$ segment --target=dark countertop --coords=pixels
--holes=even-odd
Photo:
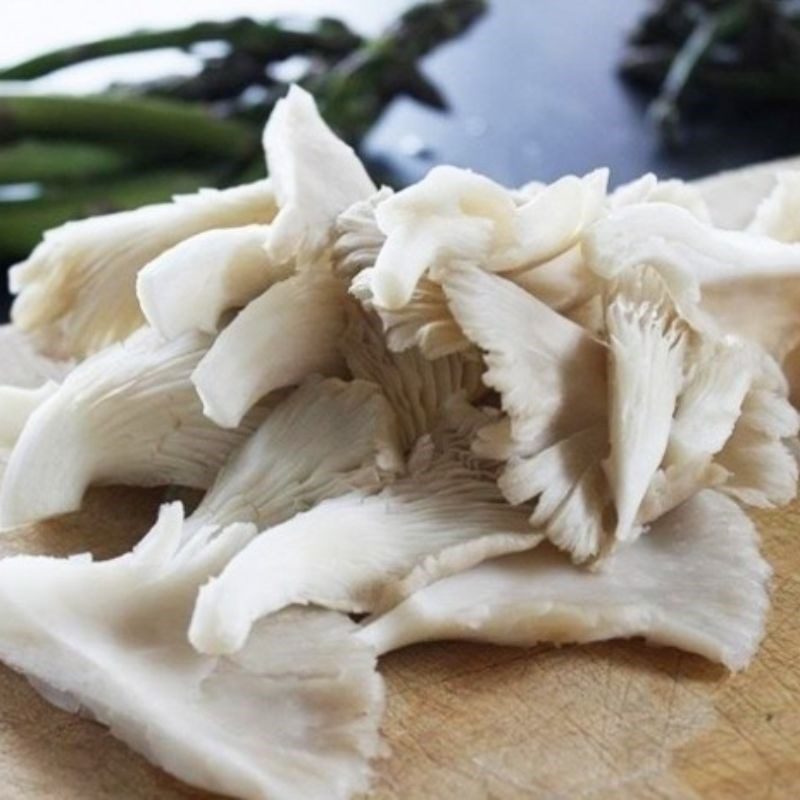
[[[615,73],[627,33],[648,6],[647,0],[492,0],[490,13],[463,38],[433,54],[425,63],[425,70],[443,88],[452,105],[452,116],[439,115],[408,102],[397,102],[370,137],[371,150],[388,158],[408,180],[420,177],[432,164],[446,161],[478,170],[500,181],[517,185],[532,179],[552,179],[569,172],[583,173],[599,166],[610,166],[613,183],[624,182],[651,170],[665,176],[692,178],[729,168],[800,152],[800,110],[733,110],[723,117],[697,121],[686,144],[677,151],[665,147],[645,112],[649,98],[625,85]],[[432,150],[428,158],[399,154],[397,148],[411,150],[421,142]]]

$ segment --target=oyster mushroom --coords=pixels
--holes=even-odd
[[[695,186],[678,179],[659,180],[653,173],[647,173],[639,178],[616,188],[608,197],[608,206],[612,210],[640,203],[661,202],[683,207],[699,220],[706,223],[711,221],[710,211],[701,191]]]
[[[210,345],[207,336],[192,333],[166,343],[153,331],[144,327],[122,343],[115,344],[79,364],[44,402],[30,415],[9,459],[0,497],[0,525],[6,528],[77,510],[90,483],[127,483],[146,486],[174,484],[197,488],[208,488],[227,457],[258,425],[265,411],[256,408],[239,429],[221,430],[203,415],[202,406],[188,377]]]
[[[777,172],[775,188],[758,204],[752,220],[747,227],[748,232],[764,235],[782,242],[793,243],[800,241],[800,170]]]
[[[330,245],[337,216],[354,203],[373,195],[375,187],[355,152],[334,134],[321,118],[311,95],[297,86],[292,86],[287,96],[276,104],[265,129],[264,148],[279,210],[269,229],[266,247],[269,258],[278,263],[296,258],[299,252],[314,254]]]
[[[381,202],[374,210],[378,227],[387,237],[369,274],[371,296],[374,304],[391,311],[401,308],[411,301],[418,282],[426,274],[438,281],[441,271],[449,264],[463,260],[484,265],[487,269],[504,272],[548,260],[576,243],[581,232],[601,212],[608,172],[601,170],[581,178],[568,176],[534,194],[532,198],[518,205],[512,193],[483,176],[451,167],[436,167],[421,182]]]
[[[606,418],[606,348],[577,325],[560,315],[509,281],[473,266],[464,266],[448,273],[443,284],[451,311],[467,337],[485,352],[486,370],[483,381],[500,394],[504,410],[510,415],[512,437],[531,452],[536,452],[566,434],[583,429]]]
[[[142,311],[149,325],[166,338],[174,338],[189,331],[217,332],[221,318],[226,311],[244,306],[262,293],[273,284],[290,276],[293,271],[292,265],[277,265],[269,261],[263,247],[268,226],[254,224],[236,228],[214,230],[196,234],[158,256],[138,273],[137,294]]]
[[[218,425],[228,428],[237,427],[251,407],[274,390],[297,384],[314,373],[331,376],[343,374],[344,365],[338,345],[346,325],[345,308],[346,289],[331,272],[308,269],[275,284],[246,306],[229,326],[221,332],[192,373],[192,381],[202,401],[205,414]]]
[[[732,670],[743,669],[750,662],[762,638],[768,602],[767,585],[771,570],[758,552],[756,528],[732,500],[706,490],[655,522],[649,534],[609,556],[598,571],[577,570],[562,553],[544,544],[531,551],[493,560],[429,585],[383,615],[367,621],[358,636],[381,654],[419,641],[463,639],[506,645],[531,646],[541,642],[576,643],[639,635],[654,644],[675,646],[720,662]]]
[[[312,604],[359,614],[397,603],[398,599],[449,573],[465,569],[487,558],[536,546],[544,538],[528,526],[529,509],[509,506],[496,486],[497,468],[470,456],[469,441],[473,427],[484,421],[477,411],[475,420],[423,438],[411,459],[410,472],[375,495],[357,491],[329,499],[275,527],[266,530],[228,564],[225,570],[200,591],[190,630],[190,639],[202,652],[234,652],[242,646],[256,620],[292,604]]]
[[[71,362],[53,361],[37,353],[29,336],[9,325],[0,326],[0,476],[1,480],[10,453],[30,415],[55,392],[59,383],[74,366]]]
[[[511,504],[538,499],[530,524],[579,562],[603,554],[610,546],[636,538],[648,523],[705,487],[712,486],[763,502],[786,502],[796,469],[789,466],[785,440],[796,434],[796,416],[787,403],[785,382],[768,377],[770,358],[756,347],[704,330],[692,330],[673,302],[669,285],[653,268],[628,268],[599,298],[607,346],[506,279],[472,266],[450,270],[443,283],[452,312],[467,337],[486,351],[484,381],[499,392],[507,421],[500,420],[477,434],[474,448],[479,452],[508,462],[498,484]],[[754,433],[744,419],[744,402],[750,394],[776,409],[782,425]],[[760,379],[767,381],[757,394]]]
[[[605,465],[617,514],[615,540],[624,542],[636,537],[639,531],[635,523],[644,497],[667,449],[677,398],[682,387],[685,341],[685,335],[670,308],[665,285],[652,271],[639,271],[626,274],[616,288],[606,310],[606,321],[609,343],[610,406],[609,411],[609,457]]]
[[[393,351],[380,330],[380,322],[374,315],[352,306],[348,308],[348,325],[341,342],[341,350],[352,377],[372,382],[377,385],[395,413],[402,451],[407,453],[420,438],[434,430],[456,402],[477,400],[486,392],[480,377],[484,367],[477,353],[453,354],[431,359],[425,357],[417,350],[398,352]]]
[[[140,272],[137,283],[137,294],[147,321],[169,339],[193,329],[214,333],[224,312],[247,305],[274,284],[293,275],[299,266],[323,269],[337,215],[353,203],[372,194],[375,188],[353,150],[336,137],[322,120],[310,95],[296,85],[276,106],[265,131],[264,146],[278,210],[271,224],[249,225],[228,230],[207,231],[183,241],[154,260]],[[235,319],[231,327],[246,341],[249,337],[248,318]],[[223,352],[219,357],[226,361],[230,354]]]
[[[377,387],[369,382],[312,378],[279,402],[256,430],[230,457],[186,525],[186,538],[206,525],[251,522],[262,528],[277,524],[325,499],[358,488],[375,490],[403,468],[394,415]]]
[[[59,385],[54,381],[48,381],[35,388],[28,388],[4,385],[0,386],[0,407],[2,411],[0,418],[0,449],[9,450],[13,447],[32,413],[57,391]]]
[[[340,215],[337,221],[336,236],[333,249],[334,267],[337,273],[350,281],[350,292],[365,308],[378,316],[382,323],[389,348],[400,353],[417,346],[426,357],[433,359],[469,349],[472,345],[464,336],[450,312],[440,285],[424,276],[418,282],[408,303],[400,308],[388,309],[374,302],[372,291],[372,271],[387,237],[379,228],[375,216],[377,206],[393,194],[385,187],[365,200],[356,203]]]
[[[371,649],[354,639],[352,622],[336,613],[290,609],[257,625],[242,651],[228,658],[215,658],[196,653],[184,636],[198,587],[248,541],[254,531],[248,524],[205,530],[203,540],[181,548],[182,510],[179,503],[163,507],[156,525],[132,552],[109,561],[93,562],[90,553],[67,559],[19,556],[0,561],[0,659],[33,679],[47,699],[72,710],[82,710],[110,728],[113,734],[177,777],[196,786],[250,800],[285,798],[345,798],[367,787],[369,759],[381,752],[378,725],[383,706],[383,690]]]
[[[145,322],[135,292],[137,273],[151,260],[182,240],[206,230],[269,222],[277,211],[270,181],[260,182],[224,190],[203,189],[196,194],[177,197],[171,202],[65,224],[48,232],[27,260],[13,267],[9,274],[9,287],[17,297],[12,307],[12,321],[21,329],[30,332],[44,352],[59,358],[84,357],[126,337]]]
[[[685,209],[665,203],[648,203],[621,208],[595,223],[583,237],[583,252],[591,269],[607,279],[629,268],[647,264],[657,268],[668,282],[682,313],[699,328],[709,324],[692,309],[698,305],[724,329],[758,343],[780,361],[800,342],[800,318],[797,311],[800,287],[800,243],[786,243],[752,232],[717,229],[698,220]]]

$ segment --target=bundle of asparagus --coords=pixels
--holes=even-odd
[[[339,20],[324,18],[303,23],[280,20],[261,21],[245,18],[224,22],[202,22],[170,30],[136,32],[53,51],[0,70],[0,81],[31,81],[70,66],[111,56],[176,47],[199,56],[202,66],[196,74],[115,86],[98,96],[58,96],[0,91],[0,264],[24,257],[44,231],[71,219],[139,206],[204,186],[226,186],[264,174],[259,135],[272,108],[288,87],[276,67],[292,57],[302,57],[300,82],[315,95],[324,115],[338,133],[356,147],[390,102],[401,94],[438,109],[446,107],[442,95],[419,70],[418,60],[440,44],[464,32],[485,11],[485,0],[441,0],[412,7],[375,39],[364,39]],[[223,44],[223,54],[207,55],[209,41]],[[34,189],[23,194],[1,190],[22,184]]]
[[[694,101],[744,101],[797,103],[800,99],[800,4],[795,0],[657,0],[653,9],[642,20],[630,39],[630,45],[620,68],[623,78],[659,93],[651,108],[653,115],[669,139],[674,140],[679,135],[682,112]]]

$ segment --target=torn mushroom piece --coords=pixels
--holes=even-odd
[[[208,231],[195,235],[164,252],[138,272],[137,295],[146,321],[163,336],[170,339],[191,331],[216,333],[222,316],[227,311],[243,307],[273,284],[290,276],[294,265],[276,265],[269,260],[264,250],[268,225],[250,225],[241,227]]]
[[[542,263],[571,248],[583,230],[602,211],[608,172],[601,170],[581,178],[568,176],[534,194],[532,198],[520,204],[514,194],[484,177],[451,167],[436,167],[419,183],[377,204],[375,214],[378,227],[387,237],[367,278],[371,302],[382,309],[397,311],[411,302],[418,284],[425,275],[438,282],[448,264],[464,260],[482,265],[489,270],[503,272]]]
[[[771,570],[758,552],[756,529],[736,503],[715,492],[705,490],[657,521],[648,534],[609,556],[598,571],[577,570],[562,553],[544,544],[529,552],[488,561],[472,569],[431,584],[386,613],[368,621],[358,636],[382,653],[420,641],[463,639],[506,645],[531,646],[541,642],[574,643],[640,636],[654,644],[675,646],[720,662],[733,671],[745,668],[751,660],[763,636],[768,600],[767,585]]]
[[[667,447],[658,470],[652,478],[638,512],[638,523],[646,525],[705,487],[715,487],[747,504],[764,507],[787,504],[796,494],[798,467],[789,447],[800,429],[800,417],[789,401],[787,383],[773,359],[756,345],[730,335],[715,338],[688,331],[685,335],[684,375],[669,433]]]
[[[528,526],[529,508],[509,506],[496,486],[497,468],[470,455],[469,444],[474,427],[485,419],[475,410],[468,424],[461,423],[421,439],[410,463],[410,472],[375,495],[357,491],[326,500],[313,508],[263,532],[230,563],[220,576],[201,589],[190,629],[190,639],[202,652],[232,653],[244,645],[251,627],[259,619],[292,604],[310,604],[360,614],[389,606],[438,578],[470,567],[488,558],[537,546],[543,537]]]
[[[696,305],[709,314],[722,329],[756,342],[781,362],[800,342],[800,243],[786,243],[753,232],[722,230],[701,222],[685,209],[665,203],[646,203],[620,208],[594,224],[583,237],[583,251],[590,268],[605,278],[611,278],[628,268],[646,264],[657,268],[668,283],[682,314],[698,328],[708,325],[695,309]]]
[[[709,210],[702,193],[697,187],[678,179],[659,180],[653,173],[647,173],[639,178],[616,188],[608,197],[608,207],[612,210],[639,203],[662,202],[682,207],[702,222],[710,222],[711,218]]]
[[[27,388],[16,386],[0,385],[0,406],[2,410],[0,418],[0,451],[9,451],[15,444],[32,413],[57,391],[59,384],[54,381],[48,381],[35,388]]]
[[[339,348],[339,341],[345,330],[346,286],[328,270],[309,268],[271,286],[261,296],[249,303],[219,335],[192,374],[192,380],[202,401],[205,414],[218,425],[228,428],[236,427],[259,399],[278,389],[295,385],[312,374],[331,376],[344,374],[344,364]]]
[[[542,528],[549,538],[581,561],[597,554],[606,535],[606,510],[611,500],[600,462],[608,453],[607,349],[578,326],[503,277],[493,275],[478,268],[465,266],[450,272],[442,282],[453,314],[467,337],[486,352],[484,382],[500,394],[502,406],[509,419],[509,428],[501,429],[493,426],[491,447],[483,450],[505,450],[511,460],[499,484],[510,503],[521,503],[540,497],[532,522],[535,528]]]
[[[375,216],[376,207],[393,194],[390,190],[383,188],[371,197],[352,206],[338,218],[333,252],[334,266],[337,273],[351,282],[350,291],[366,309],[375,313],[382,322],[387,343],[391,350],[401,353],[416,346],[427,357],[433,359],[469,349],[471,345],[453,319],[439,284],[424,276],[418,282],[408,303],[397,309],[388,309],[374,302],[372,291],[372,270],[387,236],[379,229]]]
[[[776,185],[770,194],[763,199],[756,209],[753,219],[747,227],[749,232],[770,237],[782,242],[793,243],[800,241],[800,170],[779,172],[776,176]]]
[[[383,688],[371,649],[353,637],[354,624],[342,615],[318,610],[290,609],[258,624],[239,653],[223,659],[201,655],[192,648],[185,635],[197,589],[252,537],[252,525],[206,530],[202,542],[194,541],[190,549],[181,546],[182,514],[180,503],[163,507],[156,525],[132,552],[109,561],[95,563],[89,553],[67,559],[19,556],[0,561],[0,660],[31,677],[51,702],[92,716],[157,765],[192,785],[248,800],[311,798],[346,798],[367,788],[370,759],[381,751],[378,727],[383,707]]]
[[[776,362],[753,346],[750,350],[750,366],[752,381],[742,403],[742,409],[732,434],[719,453],[718,462],[729,474],[721,489],[742,502],[759,507],[782,506],[797,497],[798,461],[793,453],[800,430],[800,415],[787,399],[787,383]]]
[[[207,419],[189,378],[192,371],[210,346],[208,336],[189,334],[167,343],[153,331],[144,327],[124,342],[109,347],[81,363],[29,417],[11,455],[0,495],[0,526],[7,528],[77,510],[89,484],[127,483],[146,486],[174,484],[197,488],[208,488],[227,457],[256,427],[266,411],[257,407],[238,429],[222,430]]]
[[[786,401],[786,387],[769,372],[770,358],[754,346],[692,329],[682,318],[660,273],[652,268],[629,269],[608,285],[601,299],[605,345],[510,282],[471,266],[450,271],[443,284],[453,313],[466,335],[486,352],[486,384],[499,392],[506,418],[477,433],[474,450],[507,461],[498,484],[511,504],[538,499],[530,524],[580,563],[640,535],[644,526],[705,487],[717,485],[743,499],[750,497],[759,504],[785,502],[796,475],[784,442],[796,429],[796,415]],[[773,409],[756,434],[745,418],[744,408],[750,404]]]
[[[480,377],[484,367],[478,353],[474,351],[428,359],[415,349],[395,353],[382,334],[379,321],[375,315],[352,304],[348,309],[348,322],[346,331],[341,343],[341,350],[351,374],[356,378],[370,381],[378,386],[394,412],[403,453],[407,453],[420,438],[434,430],[455,401],[474,402],[486,392]]]
[[[9,274],[10,289],[17,297],[12,307],[12,320],[18,327],[31,333],[44,352],[59,358],[81,358],[126,337],[145,322],[136,295],[136,275],[147,263],[182,240],[206,230],[269,222],[277,211],[269,180],[224,190],[205,189],[193,195],[179,196],[170,202],[70,223],[46,233],[43,241],[25,261],[12,268]]]
[[[365,381],[311,378],[277,404],[256,431],[232,454],[198,507],[186,523],[186,539],[206,525],[252,522],[262,529],[279,523],[325,499],[356,489],[375,491],[405,466],[399,447],[394,415],[377,387]]]
[[[322,119],[310,94],[297,86],[292,86],[287,96],[276,104],[265,129],[264,144],[269,171],[280,210],[269,229],[266,247],[270,260],[279,263],[298,258],[301,253],[308,259],[332,243],[336,218],[354,203],[366,199],[375,192],[375,187],[355,152],[334,134]]]
[[[686,332],[682,328],[663,281],[654,271],[647,269],[625,272],[612,291],[605,313],[609,352],[609,456],[604,465],[614,500],[617,518],[614,539],[619,542],[630,541],[639,535],[636,519],[649,486],[666,452],[678,395],[682,388]]]
[[[139,275],[137,290],[142,309],[149,323],[169,339],[192,329],[215,333],[223,312],[246,305],[275,283],[293,275],[298,267],[321,267],[326,261],[337,215],[355,202],[371,195],[375,188],[354,151],[335,136],[321,118],[309,93],[295,86],[277,105],[265,131],[264,144],[278,211],[271,224],[205,232],[183,242],[155,259]]]
[[[72,362],[53,361],[37,353],[28,335],[9,325],[0,326],[0,480],[11,452],[31,413],[54,393],[58,385],[74,366]]]
[[[483,382],[500,394],[504,411],[510,416],[512,437],[530,452],[536,452],[570,433],[583,429],[606,419],[606,348],[577,325],[563,317],[510,281],[473,266],[465,265],[449,272],[442,282],[451,311],[467,338],[484,351],[486,367]]]

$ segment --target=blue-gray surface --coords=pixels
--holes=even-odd
[[[452,104],[453,114],[445,118],[406,102],[396,103],[370,138],[373,151],[387,155],[407,178],[417,178],[433,163],[444,161],[472,167],[504,182],[517,183],[534,178],[550,179],[567,172],[584,172],[601,165],[611,166],[613,183],[629,180],[647,171],[688,178],[800,151],[800,110],[729,112],[724,119],[696,120],[681,149],[667,149],[646,116],[647,98],[623,85],[615,73],[626,35],[648,4],[645,0],[493,0],[491,13],[464,38],[432,55],[425,63],[426,72],[443,87]],[[428,159],[398,153],[398,146],[411,152],[423,145],[431,150]]]

